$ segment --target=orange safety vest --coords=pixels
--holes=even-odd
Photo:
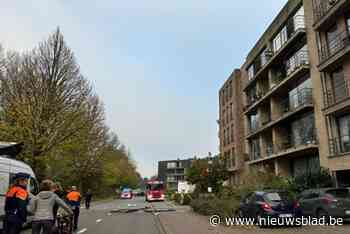
[[[18,186],[14,186],[6,193],[6,197],[9,198],[17,198],[23,200],[27,200],[28,198],[28,192],[24,189]]]
[[[67,198],[69,201],[76,202],[80,201],[81,195],[80,193],[76,191],[71,191],[73,192],[68,193]]]

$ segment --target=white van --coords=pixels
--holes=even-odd
[[[5,203],[5,196],[9,188],[10,184],[12,184],[14,175],[19,172],[26,173],[30,175],[29,183],[27,188],[29,193],[30,197],[37,194],[39,190],[37,181],[34,172],[30,166],[20,161],[11,158],[7,155],[2,155],[5,151],[2,143],[0,143],[0,231],[2,228],[2,223],[5,213],[4,209]],[[12,143],[9,147],[13,147]],[[30,222],[30,216],[28,220]]]

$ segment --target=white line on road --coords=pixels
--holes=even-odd
[[[79,234],[83,233],[87,231],[87,228],[85,228],[81,230],[76,233]]]
[[[96,223],[100,223],[102,220],[103,219],[98,219],[97,218]]]

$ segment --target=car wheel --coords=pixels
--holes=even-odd
[[[316,215],[318,219],[320,219],[324,217],[327,224],[329,221],[329,214],[327,213],[328,212],[322,209],[320,209],[318,210]]]
[[[256,222],[260,229],[261,228],[265,228],[265,225],[261,222],[262,214],[259,212],[256,216]]]
[[[236,212],[236,216],[242,218],[244,217],[243,211],[240,209],[239,208]]]

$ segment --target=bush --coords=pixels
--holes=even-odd
[[[184,205],[190,205],[190,204],[192,200],[192,198],[191,194],[187,194],[175,193],[173,197],[175,198],[173,199],[177,204]]]
[[[201,197],[191,201],[190,205],[192,208],[194,212],[204,215],[209,216],[214,215],[218,215],[222,217],[230,217],[234,215],[239,206],[239,202],[235,199],[221,199],[217,197],[214,197],[210,199],[202,197]]]

